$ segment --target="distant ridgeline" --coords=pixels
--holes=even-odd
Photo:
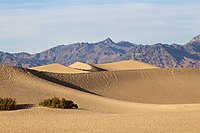
[[[69,65],[75,62],[82,62],[90,64],[110,63],[113,62],[132,59],[151,64],[156,66],[168,68],[169,67],[187,67],[196,68],[200,67],[200,35],[195,37],[190,41],[186,44],[182,45],[174,44],[171,45],[158,43],[153,45],[139,45],[124,41],[116,43],[109,38],[103,41],[96,43],[77,43],[69,45],[60,45],[56,47],[50,49],[36,54],[20,53],[12,54],[8,53],[0,52],[0,64],[6,64],[16,66],[26,67],[30,67],[39,66],[47,64],[58,63],[65,65]]]

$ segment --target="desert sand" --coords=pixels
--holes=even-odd
[[[0,111],[0,132],[3,133],[16,132],[14,133],[28,132],[32,133],[39,132],[60,132],[103,133],[152,132],[182,132],[190,133],[193,132],[199,132],[200,120],[200,90],[199,86],[200,78],[200,69],[182,68],[176,69],[170,68],[170,69],[151,67],[148,70],[145,65],[139,69],[133,65],[133,67],[124,65],[128,67],[117,66],[112,63],[106,65],[110,68],[101,66],[104,71],[97,71],[86,73],[67,73],[64,71],[52,69],[53,71],[43,69],[38,71],[31,69],[27,69],[2,65],[0,67],[0,97],[10,97],[15,98],[22,108],[14,111]],[[71,109],[67,110],[46,108],[37,106],[39,102],[46,98],[51,98],[55,96],[72,100],[79,105],[79,109]],[[79,64],[79,70],[82,70],[80,62]],[[127,61],[129,65],[131,62]],[[123,62],[121,64],[127,64]]]

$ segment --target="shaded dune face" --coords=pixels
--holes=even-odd
[[[73,84],[88,91],[104,97],[106,97],[134,102],[145,103],[153,103],[157,104],[162,103],[170,104],[193,103],[200,103],[200,88],[198,84],[200,81],[200,69],[191,69],[187,68],[183,69],[163,69],[160,68],[156,69],[137,70],[119,71],[111,71],[94,73],[82,74],[72,74],[68,75],[64,74],[44,73],[49,76],[68,83]]]

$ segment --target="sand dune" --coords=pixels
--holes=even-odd
[[[199,86],[200,74],[200,69],[165,69],[159,68],[151,69],[129,70],[120,70],[121,67],[117,67],[118,71],[107,71],[87,73],[75,73],[71,74],[58,71],[55,70],[54,73],[38,71],[1,65],[0,68],[0,97],[11,97],[16,99],[21,104],[33,104],[36,106],[29,109],[23,109],[15,111],[10,111],[0,112],[0,132],[4,133],[15,132],[28,132],[32,133],[37,132],[84,132],[110,133],[123,132],[199,132],[200,116],[200,90]],[[72,100],[79,105],[80,109],[74,110],[50,109],[49,108],[37,107],[38,103],[45,98],[50,98],[56,96]],[[44,71],[48,71],[45,67]]]
[[[87,71],[83,71],[71,68],[60,64],[55,63],[53,64],[52,64],[41,66],[30,68],[33,70],[42,71],[46,72],[61,73],[87,73]]]
[[[83,93],[88,95],[101,96],[119,100],[141,103],[148,103],[155,104],[159,103],[172,104],[199,103],[200,101],[200,91],[199,87],[200,75],[200,69],[191,69],[187,68],[183,69],[164,69],[160,68],[156,69],[132,70],[124,71],[110,71],[87,73],[82,73],[68,74],[56,73],[40,72],[32,70],[24,69],[15,67],[1,66],[0,69],[1,80],[0,95],[7,95],[19,97],[20,100],[27,96],[31,100],[36,101],[39,97],[43,98],[47,95],[54,94],[62,88],[62,93],[67,91],[75,91],[77,95],[79,93]],[[24,102],[27,100],[24,98]],[[56,89],[53,88],[60,88]]]
[[[127,70],[142,69],[147,69],[158,68],[158,67],[148,64],[144,63],[134,60],[124,60],[126,61],[121,61],[112,63],[102,64],[93,64],[93,66],[97,66],[96,67],[110,71],[123,70]]]

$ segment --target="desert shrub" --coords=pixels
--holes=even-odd
[[[46,99],[42,102],[38,104],[41,106],[53,108],[60,108],[65,109],[78,108],[78,105],[74,103],[74,102],[69,100],[65,100],[65,98],[63,98],[60,100],[59,98],[55,97],[51,99]]]
[[[0,110],[14,110],[16,106],[16,102],[15,99],[9,98],[0,98]]]

